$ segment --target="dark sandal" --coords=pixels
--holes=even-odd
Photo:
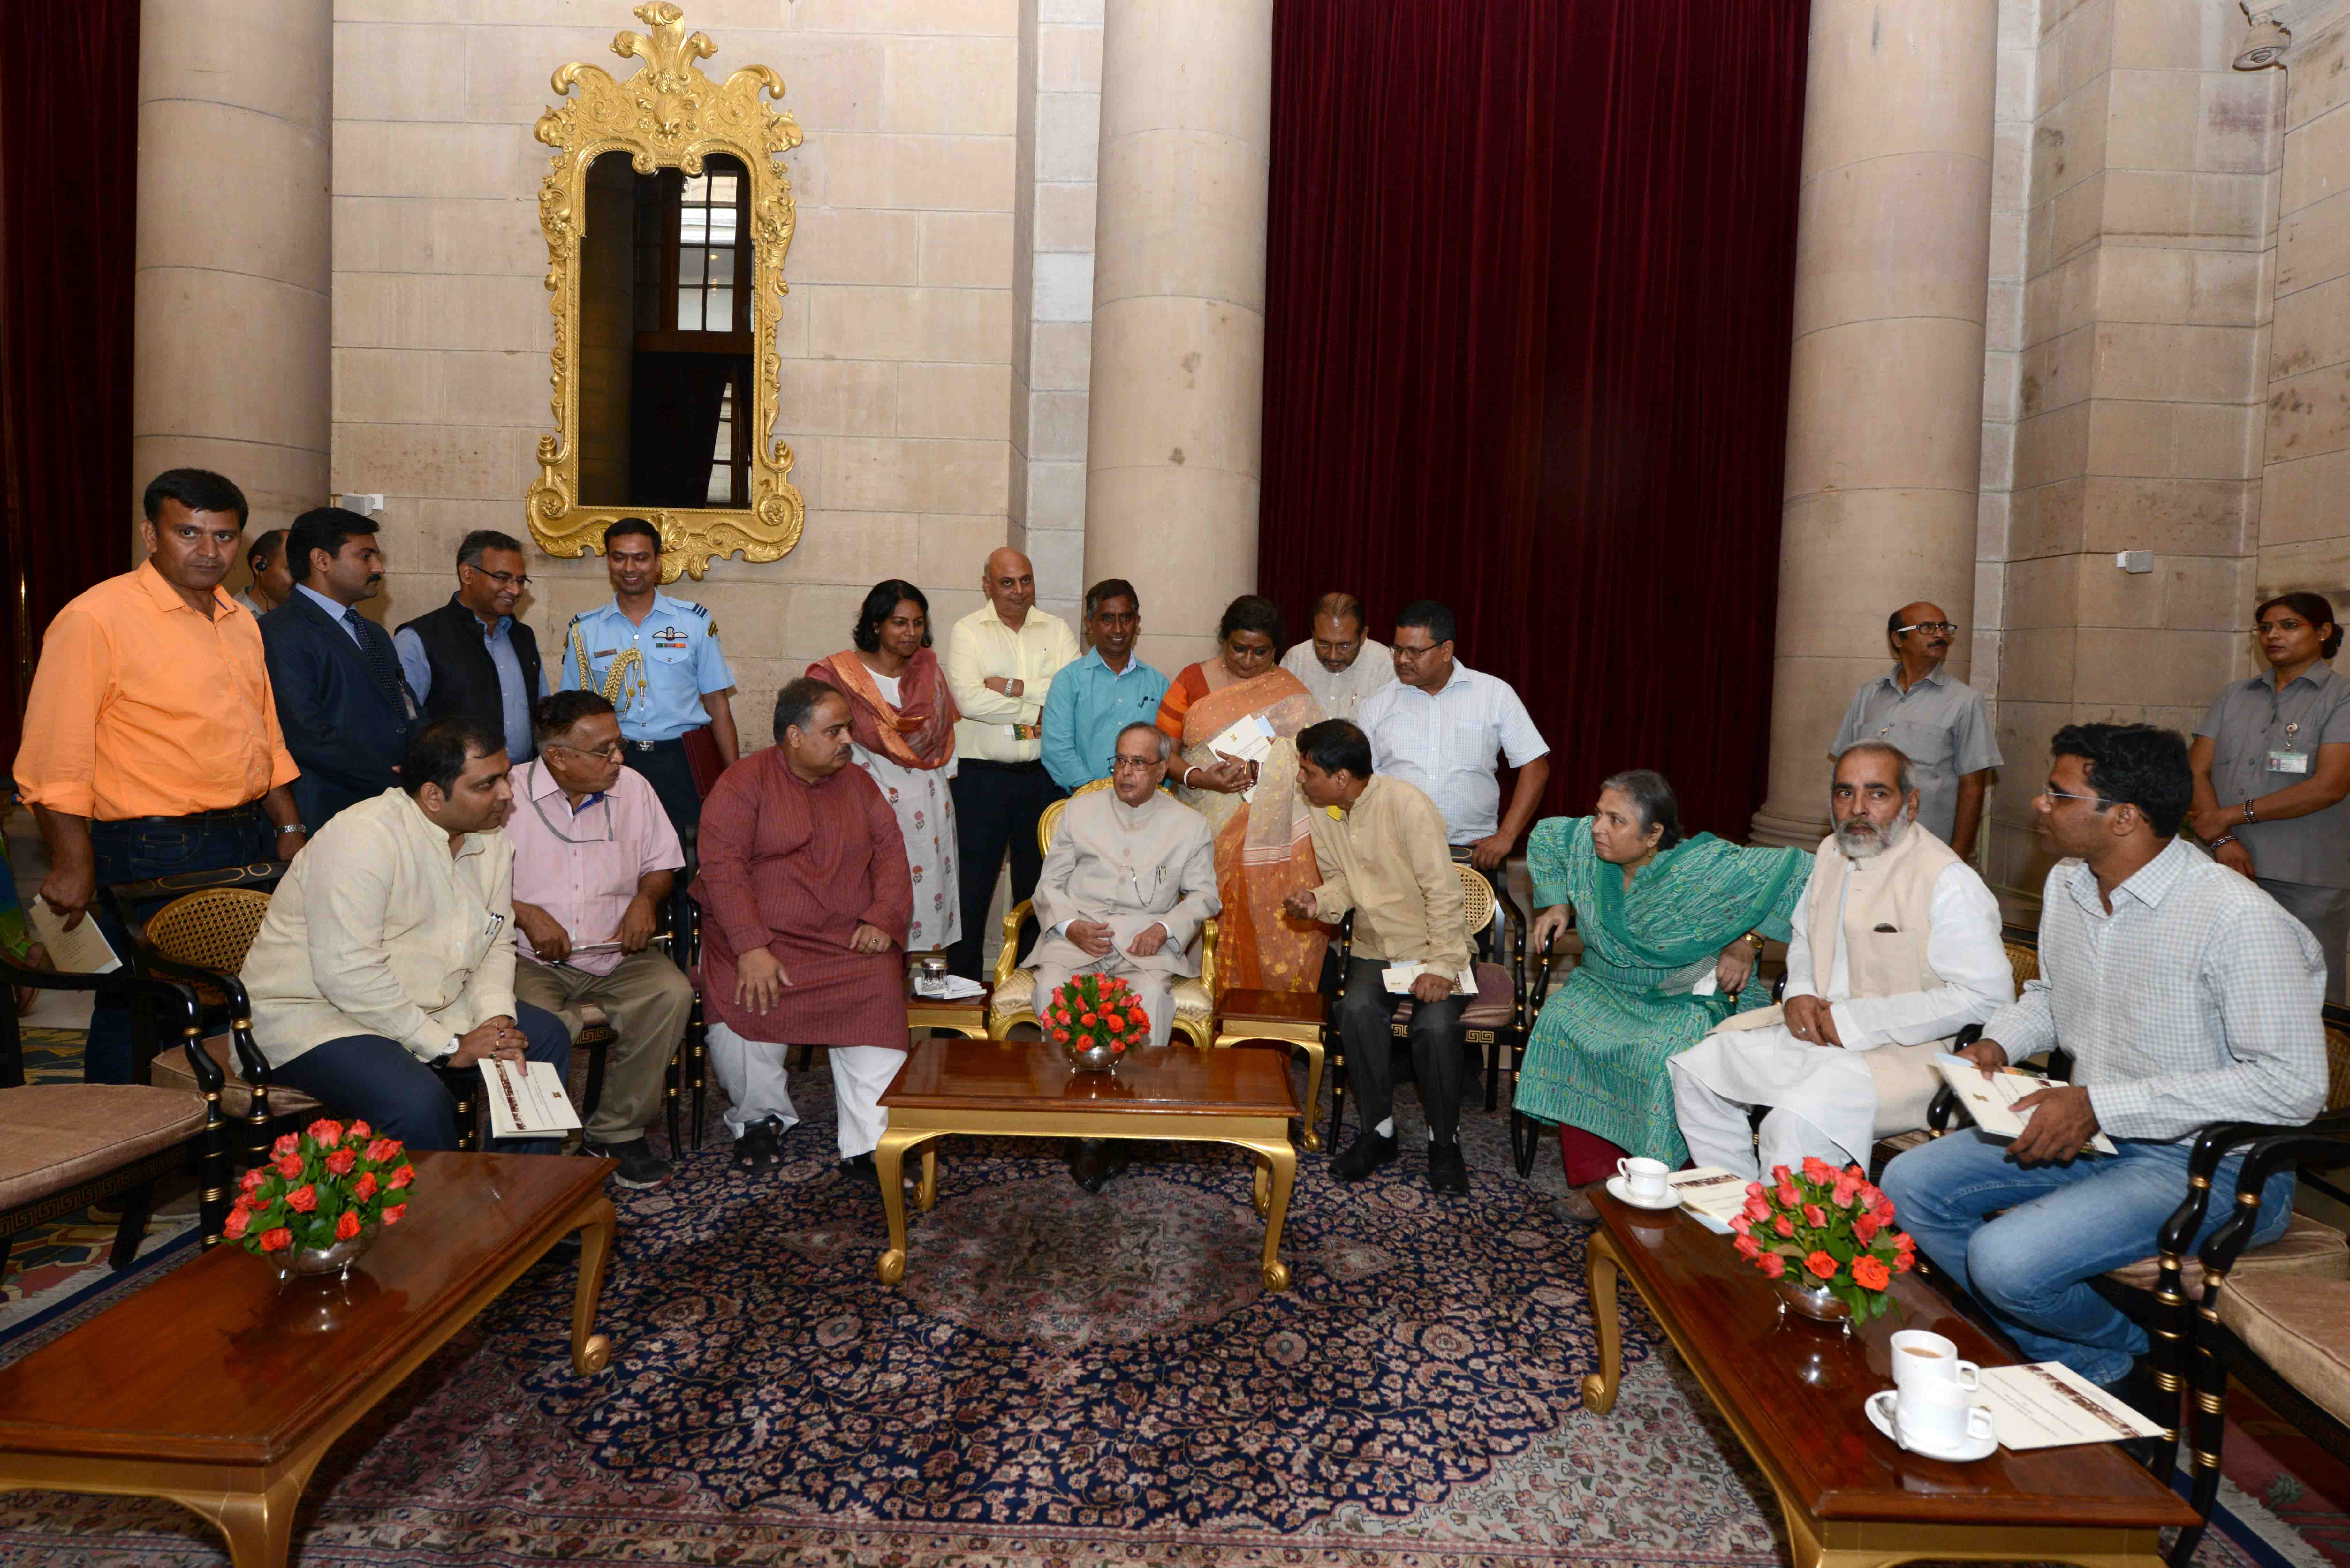
[[[744,1174],[754,1174],[777,1168],[783,1164],[774,1121],[770,1118],[748,1125],[733,1143],[732,1161],[734,1169]]]

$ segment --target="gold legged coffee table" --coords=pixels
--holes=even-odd
[[[2158,1531],[2198,1521],[2186,1503],[2112,1443],[2010,1451],[1962,1465],[1906,1453],[1868,1423],[1863,1399],[1891,1386],[1889,1334],[1903,1327],[1932,1330],[1955,1341],[1960,1356],[1991,1367],[2017,1359],[1911,1274],[1894,1282],[1902,1318],[1880,1317],[1846,1338],[1835,1326],[1779,1314],[1773,1288],[1720,1236],[1683,1213],[1639,1211],[1592,1189],[1602,1220],[1588,1241],[1589,1293],[1600,1340],[1601,1369],[1583,1383],[1586,1408],[1604,1416],[1616,1398],[1621,1357],[1615,1288],[1627,1278],[1774,1490],[1787,1529],[1795,1568],[1872,1568],[1916,1560],[2055,1561],[2103,1568],[2161,1568]]]
[[[343,1282],[328,1277],[280,1282],[269,1263],[223,1244],[0,1371],[0,1490],[33,1489],[172,1499],[212,1521],[226,1535],[234,1568],[283,1568],[300,1492],[331,1444],[566,1234],[584,1232],[572,1324],[572,1364],[582,1376],[604,1370],[611,1345],[591,1328],[617,1217],[602,1188],[611,1159],[418,1152],[416,1194],[400,1225],[385,1231]]]
[[[889,1244],[877,1267],[882,1283],[897,1284],[906,1270],[907,1223],[901,1174],[906,1155],[919,1148],[922,1168],[915,1202],[925,1212],[936,1202],[936,1141],[951,1135],[1159,1139],[1233,1144],[1250,1151],[1255,1160],[1254,1204],[1267,1224],[1261,1264],[1267,1290],[1285,1290],[1291,1274],[1278,1256],[1281,1231],[1295,1177],[1296,1155],[1286,1130],[1298,1111],[1284,1051],[1255,1046],[1205,1052],[1180,1046],[1139,1052],[1115,1074],[1073,1072],[1065,1051],[1041,1044],[934,1040],[918,1044],[880,1102],[889,1120],[874,1157],[889,1227]]]

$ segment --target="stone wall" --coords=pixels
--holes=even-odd
[[[2041,0],[2021,361],[2000,632],[1997,726],[2008,767],[1993,802],[1992,881],[2035,894],[2047,861],[2029,830],[2032,795],[2045,767],[2049,735],[2067,722],[2141,720],[2189,729],[2221,680],[2250,670],[2249,618],[2262,522],[2261,421],[2268,353],[2282,85],[2280,72],[2233,72],[2241,15],[2201,0]],[[2114,559],[2120,550],[2152,551],[2152,572],[2124,572]]]
[[[711,604],[738,679],[735,706],[746,747],[765,742],[773,691],[811,660],[845,647],[865,587],[892,575],[921,584],[941,626],[977,607],[980,560],[1006,536],[1014,404],[1014,228],[1021,0],[687,0],[687,22],[717,43],[707,73],[763,62],[780,71],[806,141],[785,160],[800,203],[780,338],[784,358],[778,431],[793,444],[808,514],[802,544],[781,564],[724,562],[673,590]],[[609,53],[614,32],[639,26],[619,0],[336,0],[334,35],[333,488],[387,495],[383,538],[395,572],[376,610],[394,625],[438,603],[451,588],[456,543],[476,526],[525,534],[522,494],[535,474],[536,441],[549,429],[547,352],[552,332],[536,197],[549,155],[530,135],[557,65],[587,60],[624,78],[636,67]],[[527,617],[548,641],[572,615],[608,593],[598,557],[536,561]],[[1059,375],[1083,388],[1083,360]]]

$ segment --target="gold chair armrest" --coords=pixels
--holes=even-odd
[[[1032,912],[1032,900],[1022,900],[1007,910],[1004,919],[1003,950],[998,958],[994,971],[994,984],[999,988],[1006,984],[1017,967],[1017,947],[1022,926]]]
[[[1212,1001],[1218,994],[1216,980],[1216,953],[1220,929],[1219,919],[1211,916],[1203,923],[1201,929],[1201,978],[1202,985]]]

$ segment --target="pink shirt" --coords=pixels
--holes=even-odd
[[[684,865],[680,841],[651,785],[636,771],[624,768],[610,791],[584,802],[577,813],[544,761],[533,761],[514,771],[515,808],[505,829],[515,847],[513,898],[542,908],[567,931],[575,947],[612,940],[642,875]],[[624,957],[616,950],[574,954],[563,961],[585,972],[608,975]],[[518,951],[536,959],[526,935],[517,934]]]

